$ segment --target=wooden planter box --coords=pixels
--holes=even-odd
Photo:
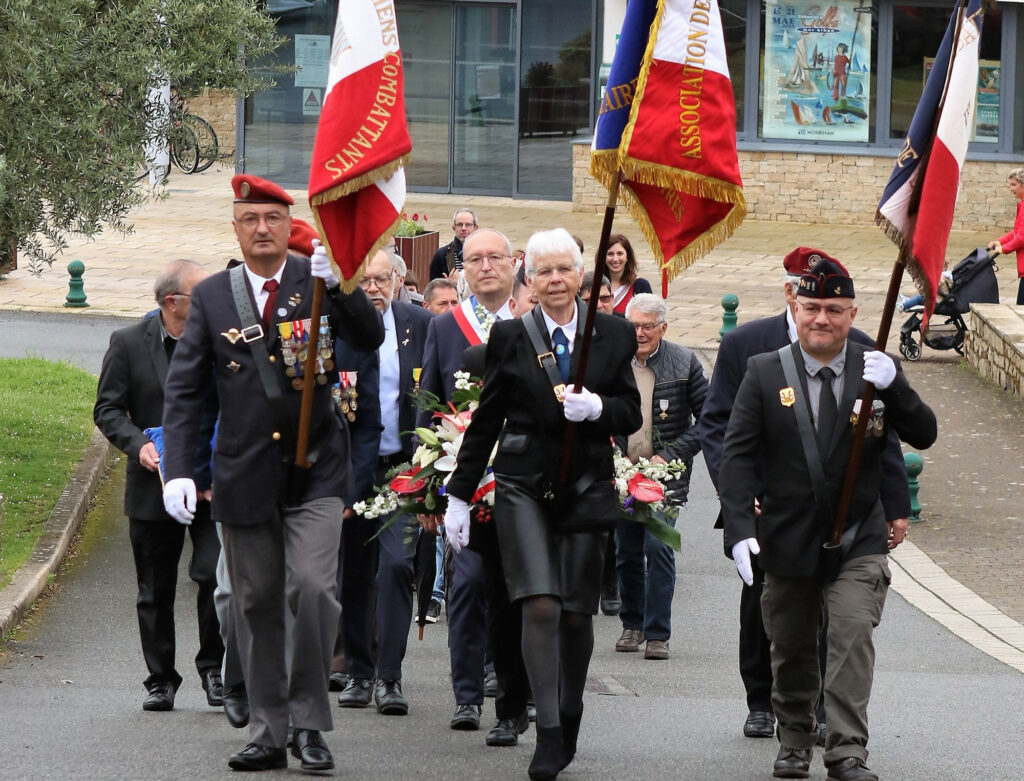
[[[430,280],[429,267],[433,256],[439,247],[439,234],[437,230],[412,237],[395,237],[397,253],[405,260],[408,267],[414,274],[422,290]]]

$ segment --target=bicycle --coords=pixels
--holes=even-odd
[[[184,173],[189,174],[205,171],[219,158],[219,144],[215,131],[205,119],[190,113],[184,99],[172,89],[170,113],[170,127],[168,135],[170,158]]]

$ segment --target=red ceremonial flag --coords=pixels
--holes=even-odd
[[[339,269],[343,289],[351,292],[368,257],[379,249],[398,224],[405,197],[404,165],[412,146],[406,124],[402,63],[393,0],[340,0],[332,45],[328,82],[312,158],[309,187],[310,204],[323,244]]]
[[[600,112],[611,120],[630,98],[630,112],[615,154],[607,154],[607,137],[599,117],[590,172],[607,186],[621,170],[623,198],[647,239],[665,277],[670,279],[730,236],[745,218],[746,208],[737,156],[735,108],[717,0],[659,0],[633,91],[621,88],[606,94]],[[633,20],[628,9],[622,40],[635,31],[625,29]],[[635,25],[643,26],[643,15],[638,8]],[[626,48],[622,57],[635,56]]]

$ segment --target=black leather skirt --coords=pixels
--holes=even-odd
[[[563,610],[597,614],[600,600],[603,560],[608,533],[555,534],[552,525],[545,516],[545,507],[538,499],[539,476],[525,475],[496,475],[494,523],[496,527],[498,545],[510,600],[515,601],[531,596],[550,595],[561,598]]]

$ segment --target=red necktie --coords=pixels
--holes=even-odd
[[[262,319],[265,332],[269,330],[271,323],[271,319],[276,301],[276,295],[279,285],[278,281],[274,279],[265,280],[263,290],[268,292],[268,296],[263,311]]]

